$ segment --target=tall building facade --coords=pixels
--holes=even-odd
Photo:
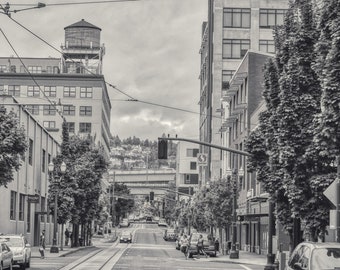
[[[197,157],[199,150],[196,144],[189,143],[184,141],[180,141],[177,145],[176,158],[176,188],[178,192],[178,196],[184,195],[186,197],[184,194],[193,195],[194,190],[198,188],[198,170],[199,166],[197,161]]]
[[[96,144],[102,147],[105,156],[109,159],[110,119],[111,105],[104,77],[102,73],[102,62],[105,49],[100,43],[100,35],[101,29],[85,21],[82,20],[65,28],[65,43],[62,47],[61,58],[28,58],[0,57],[0,94],[15,96],[19,103],[26,105],[31,114],[61,143],[61,132],[62,122],[66,121],[70,135],[75,134],[81,136],[91,136]]]
[[[20,104],[16,98],[6,95],[0,95],[0,109],[13,112],[16,116],[19,125],[24,128],[27,140],[28,148],[24,156],[21,160],[21,167],[12,174],[14,178],[12,182],[8,183],[7,187],[0,187],[1,200],[0,215],[0,233],[23,234],[31,245],[38,245],[41,231],[45,228],[46,234],[46,244],[52,244],[53,232],[53,218],[48,213],[47,203],[49,182],[48,165],[57,155],[60,151],[60,145],[33,115],[27,110],[26,106]]]
[[[273,27],[283,23],[284,15],[288,7],[288,0],[208,0],[208,22],[204,22],[202,28],[201,58],[200,87],[200,140],[217,145],[222,145],[221,124],[221,97],[222,89],[226,87],[243,58],[249,49],[260,51],[267,53],[274,53]],[[209,165],[205,168],[200,169],[200,180],[203,184],[208,181],[217,179],[226,175],[226,171],[223,171],[221,162],[223,153],[219,150],[201,146],[200,152],[208,154]]]

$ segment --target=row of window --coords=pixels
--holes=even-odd
[[[250,39],[224,39],[223,42],[223,58],[226,59],[239,59],[244,57],[246,53],[250,48]],[[274,40],[260,40],[259,43],[259,50],[263,52],[270,53],[275,53],[275,51]]]
[[[17,210],[17,197],[18,193],[15,191],[11,191],[10,198],[10,220],[15,220],[18,218],[19,221],[24,221],[25,211],[25,206],[26,196],[25,194],[19,193],[19,202],[18,213]],[[26,220],[27,224],[26,229],[28,233],[31,231],[31,203],[27,203],[27,209]],[[42,212],[46,211],[45,207],[46,199],[45,197],[41,197],[41,203],[40,201],[41,208],[41,212]],[[49,215],[47,215],[47,222],[54,221],[54,220],[52,216],[52,220],[51,220]],[[41,215],[41,222],[45,222],[45,215]]]
[[[46,66],[45,70],[44,68],[43,70],[42,66],[28,66],[25,68],[24,66],[20,66],[20,73],[29,73],[27,72],[34,74],[48,73],[49,74],[59,74],[60,72],[60,70],[58,66]],[[17,71],[17,67],[14,65],[6,66],[8,65],[0,65],[0,72],[3,73],[9,72],[12,73],[16,73]]]
[[[28,86],[27,89],[27,96],[30,97],[41,97],[39,96],[55,97],[57,96],[56,92],[57,94],[56,86],[47,86],[43,87],[35,86]],[[22,94],[21,91],[21,86],[19,85],[8,85],[8,89],[7,93],[5,93],[4,86],[0,87],[0,95],[3,94],[7,94],[12,96],[16,96],[18,97]],[[81,98],[93,98],[93,91],[92,87],[80,87],[80,91],[79,96]],[[63,97],[68,97],[75,98],[76,96],[76,87],[66,86],[64,86],[63,91]]]
[[[223,25],[224,27],[233,28],[251,28],[251,8],[224,8]],[[282,25],[284,21],[284,16],[287,10],[283,9],[260,9],[259,19],[260,28],[272,28],[279,25]]]
[[[76,106],[72,105],[63,105],[63,115],[74,116],[76,115]],[[43,109],[43,115],[56,115],[56,106],[52,105],[42,105]],[[80,106],[79,109],[79,115],[82,116],[92,116],[92,106]],[[30,113],[34,115],[39,115],[40,113],[40,105],[31,105],[27,106],[27,108]]]
[[[80,123],[79,124],[79,133],[91,133],[92,128],[92,124],[87,122],[82,122]],[[43,124],[44,127],[48,129],[52,129],[56,128],[56,122],[54,121],[44,121]],[[73,122],[67,122],[67,124],[68,132],[73,133],[75,133],[75,123]]]

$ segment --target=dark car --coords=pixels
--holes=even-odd
[[[288,261],[287,270],[307,270],[336,269],[340,269],[340,243],[322,243],[306,242],[302,242],[295,248],[290,257]]]
[[[204,233],[192,233],[189,238],[188,255],[189,258],[192,258],[193,255],[198,255],[197,250],[197,244],[199,236],[202,235],[203,237],[203,248],[206,254],[210,256],[211,257],[216,257],[216,251],[214,241],[208,237],[208,234]]]
[[[127,231],[123,231],[120,237],[120,243],[132,243],[132,236],[131,232]]]
[[[150,222],[151,224],[152,220],[152,217],[151,216],[147,216],[146,218],[146,222]]]

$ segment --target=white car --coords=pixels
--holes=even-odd
[[[8,246],[3,240],[0,240],[0,270],[7,269],[8,269],[12,270],[13,260],[13,253]]]
[[[9,247],[13,253],[13,265],[17,265],[22,269],[26,269],[26,267],[30,268],[31,252],[31,248],[27,241],[25,237],[20,235],[0,235],[0,240],[3,240],[7,242],[5,242]]]

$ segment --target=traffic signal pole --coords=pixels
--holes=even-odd
[[[160,141],[170,141],[174,140],[181,141],[185,141],[201,145],[203,145],[218,149],[231,152],[234,153],[245,156],[249,156],[251,155],[247,152],[242,151],[217,145],[209,143],[196,140],[188,139],[184,138],[160,137],[157,139]]]

